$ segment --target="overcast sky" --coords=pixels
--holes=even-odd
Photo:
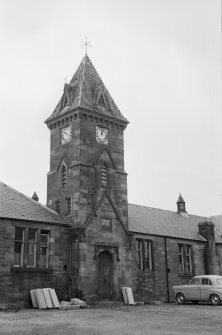
[[[49,169],[49,131],[43,121],[51,114],[62,94],[65,80],[69,82],[84,56],[85,51],[81,44],[87,34],[92,46],[87,53],[110,93],[123,114],[130,122],[125,132],[125,169],[128,174],[128,199],[130,203],[171,210],[176,210],[176,202],[180,192],[184,198],[189,213],[208,216],[222,213],[222,166],[221,91],[220,0],[215,0],[33,0],[0,0],[0,96],[1,118],[0,145],[0,180],[28,196],[36,191],[42,204],[46,204],[46,176]]]

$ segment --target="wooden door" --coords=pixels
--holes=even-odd
[[[112,257],[108,252],[104,251],[99,254],[98,259],[98,288],[99,296],[102,298],[110,299],[112,295]]]

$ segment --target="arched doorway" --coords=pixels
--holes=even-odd
[[[113,274],[113,272],[112,255],[108,252],[106,251],[102,251],[98,256],[98,292],[100,297],[102,298],[106,298],[108,299],[112,297]]]

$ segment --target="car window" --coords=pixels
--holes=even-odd
[[[193,278],[190,282],[189,284],[192,285],[199,285],[200,283],[200,282],[199,278]]]
[[[218,285],[222,285],[222,278],[218,278],[220,279],[216,279],[217,286]]]
[[[209,285],[209,280],[206,278],[202,278],[201,283],[203,285]]]

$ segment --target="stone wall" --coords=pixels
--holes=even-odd
[[[133,264],[133,289],[135,297],[135,300],[148,302],[151,300],[170,301],[174,301],[173,285],[187,284],[194,275],[205,274],[204,253],[205,244],[204,243],[166,237],[148,235],[134,234],[132,246]],[[138,270],[135,241],[135,238],[146,239],[153,241],[153,270],[146,270],[144,271]],[[178,248],[178,244],[185,244],[192,245],[192,273],[179,273]]]
[[[69,254],[68,227],[56,225],[25,221],[7,220],[1,219],[0,222],[0,305],[9,305],[30,306],[30,300],[29,291],[32,289],[48,287],[55,288],[59,298],[64,298],[68,296],[68,284],[69,262]],[[24,266],[20,267],[14,267],[14,249],[15,227],[42,229],[48,230],[50,238],[49,241],[49,268],[31,267]]]

